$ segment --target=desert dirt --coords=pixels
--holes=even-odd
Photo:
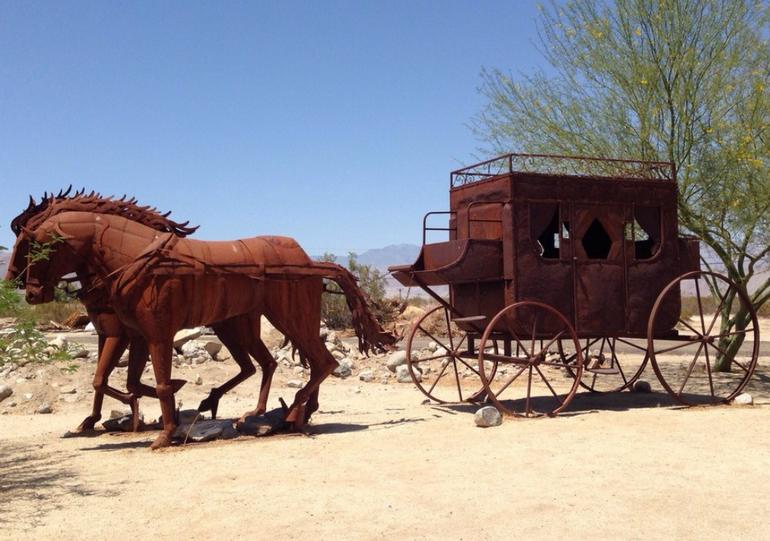
[[[425,539],[596,538],[767,539],[766,507],[770,494],[770,365],[765,353],[748,391],[754,396],[755,406],[677,407],[662,390],[649,366],[642,378],[651,383],[653,393],[578,394],[566,413],[554,418],[530,420],[506,418],[501,426],[483,429],[473,425],[474,406],[424,404],[424,398],[411,383],[383,382],[382,358],[358,362],[352,378],[329,378],[321,388],[321,410],[314,415],[305,435],[243,436],[233,440],[181,445],[152,453],[148,448],[156,433],[100,433],[92,437],[61,439],[61,435],[78,424],[90,409],[89,385],[93,364],[68,374],[54,368],[32,381],[72,385],[84,398],[74,402],[55,400],[55,389],[47,389],[55,411],[51,415],[31,414],[21,398],[25,388],[16,390],[17,410],[0,416],[0,539],[143,539],[151,536],[197,539]],[[185,408],[195,408],[211,386],[236,372],[233,361],[175,369],[175,376],[190,380],[201,374],[204,385],[189,384],[178,394]],[[259,379],[258,374],[222,399],[219,417],[236,417],[255,405]],[[296,390],[285,385],[293,375],[282,368],[274,383],[269,406],[278,408],[278,396],[290,401]],[[160,411],[152,399],[142,399],[144,418],[154,418]],[[363,367],[375,370],[376,381],[364,384],[356,375]],[[107,397],[103,413],[125,407]],[[114,377],[117,385],[126,375],[122,368]]]

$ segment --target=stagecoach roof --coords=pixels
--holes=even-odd
[[[674,165],[669,162],[601,158],[592,157],[511,153],[497,157],[451,172],[450,177],[450,189],[462,187],[495,177],[525,173],[564,178],[593,179],[614,179],[623,180],[676,182],[676,171]]]

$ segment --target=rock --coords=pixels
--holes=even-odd
[[[329,329],[324,325],[323,324],[320,328],[319,332],[319,336],[322,340],[326,341],[327,338],[329,333]]]
[[[285,411],[281,408],[277,408],[259,416],[249,416],[243,422],[239,422],[236,427],[237,431],[241,434],[257,436],[266,436],[274,433],[287,427],[285,420]]]
[[[13,394],[13,390],[10,386],[4,385],[0,385],[0,402],[1,402],[12,395]]]
[[[395,351],[390,354],[386,363],[387,368],[392,372],[396,372],[397,367],[401,366],[406,364],[406,360],[407,352],[402,350],[400,351]]]
[[[636,380],[633,385],[633,392],[644,393],[649,393],[652,391],[651,386],[649,382],[645,380]]]
[[[52,413],[52,407],[47,403],[43,403],[37,408],[35,412],[38,414],[48,414]]]
[[[367,382],[371,382],[375,380],[375,376],[372,370],[364,370],[359,373],[359,379],[362,381]]]
[[[203,345],[203,349],[214,359],[221,350],[223,346],[219,342],[211,341],[206,341]]]
[[[197,411],[192,409],[179,411],[178,420],[178,425],[190,425],[195,421],[196,423],[205,420],[205,415]]]
[[[215,440],[221,438],[226,431],[229,438],[234,437],[234,429],[230,420],[221,420],[206,420],[184,425],[179,425],[174,433],[173,438],[178,439],[196,442],[202,442]]]
[[[399,383],[412,383],[413,381],[411,374],[407,365],[401,365],[396,368],[396,378]],[[415,377],[419,383],[421,380],[421,373],[418,368],[414,367],[415,371]]]
[[[483,427],[488,427],[499,426],[502,422],[502,417],[499,411],[494,406],[486,406],[481,408],[475,413],[474,420],[476,426]]]
[[[744,406],[748,406],[753,405],[753,398],[751,394],[747,393],[741,393],[733,399],[732,403],[735,405]]]
[[[62,394],[73,394],[77,392],[75,388],[72,386],[62,386],[58,391]]]
[[[194,380],[195,385],[202,385],[203,381],[202,378],[200,374],[197,374],[196,377],[195,382]]]
[[[299,388],[303,387],[303,382],[299,380],[290,380],[287,382],[287,386],[291,388]]]
[[[348,359],[340,359],[338,367],[333,370],[332,375],[339,377],[344,379],[348,377],[352,374],[352,370],[353,366],[351,361]]]
[[[62,335],[59,335],[48,341],[48,345],[55,348],[60,349],[66,349],[68,346],[68,341],[66,337]]]
[[[132,424],[133,418],[130,412],[126,414],[124,411],[123,415],[117,417],[113,417],[103,422],[102,425],[107,432],[130,432],[132,429]],[[143,422],[143,414],[140,413],[139,417],[141,422]],[[110,413],[119,413],[116,409]]]
[[[88,349],[79,344],[73,344],[74,348],[75,348],[71,354],[72,359],[82,358],[84,359],[89,357],[90,353]]]
[[[435,352],[438,348],[438,344],[434,341],[430,341],[427,346],[427,349],[431,352]]]
[[[340,361],[346,357],[345,353],[339,350],[335,350],[331,352],[336,361]]]
[[[25,393],[24,396],[25,400],[29,401],[30,400],[33,398],[33,394],[31,393]]]
[[[90,322],[85,326],[84,330],[86,331],[95,333],[96,331],[96,329],[93,323],[94,322]]]
[[[127,415],[130,415],[131,412],[128,410],[111,410],[109,419],[117,419]]]
[[[184,329],[179,331],[175,334],[174,339],[173,348],[180,348],[186,343],[191,340],[198,338],[202,335],[202,328],[198,327],[199,328],[188,329]]]

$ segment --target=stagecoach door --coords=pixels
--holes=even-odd
[[[574,265],[575,319],[576,329],[579,333],[587,335],[610,335],[623,331],[625,327],[625,302],[624,231],[624,209],[622,205],[600,204],[573,204],[570,232]]]

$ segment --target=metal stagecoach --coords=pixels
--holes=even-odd
[[[744,289],[722,275],[701,269],[698,239],[678,233],[676,171],[671,163],[541,155],[509,154],[450,173],[449,210],[424,215],[422,249],[414,264],[389,267],[392,274],[404,286],[423,288],[439,305],[414,323],[407,341],[407,365],[414,382],[423,393],[437,402],[490,401],[504,413],[526,416],[551,415],[564,411],[580,387],[595,392],[615,392],[630,389],[650,362],[663,388],[678,402],[689,405],[728,402],[743,390],[757,365],[760,326]],[[448,241],[427,242],[435,231],[448,232]]]

